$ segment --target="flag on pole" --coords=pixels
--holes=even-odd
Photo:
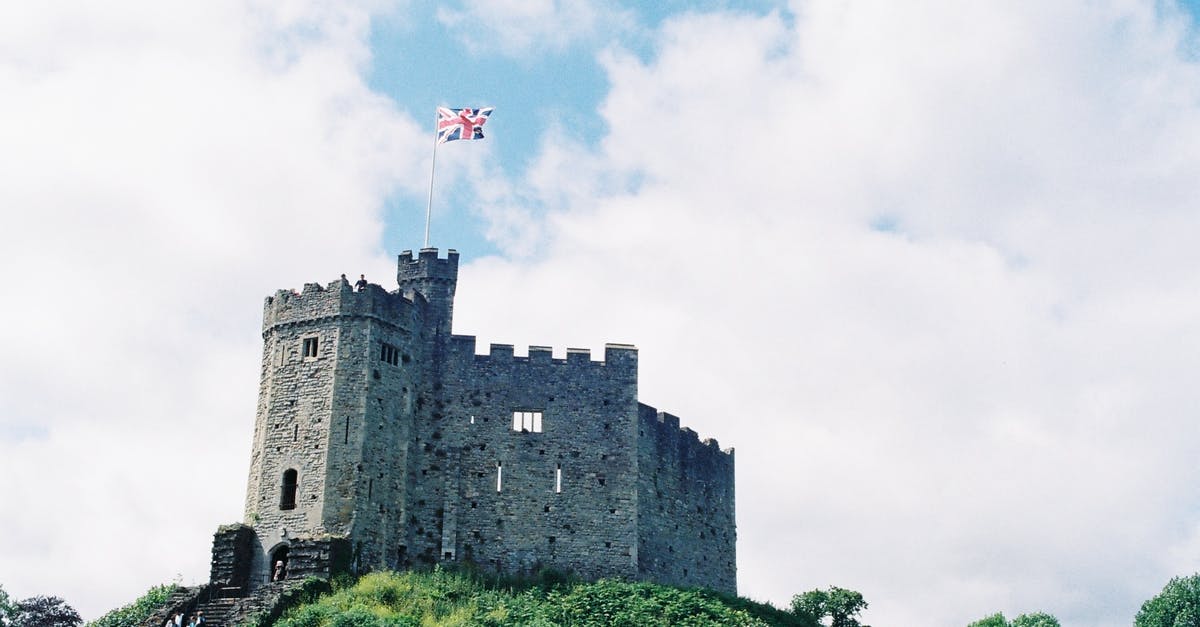
[[[437,111],[437,144],[455,140],[474,140],[483,138],[482,127],[493,110],[491,107],[475,109],[470,108],[452,109],[438,106]]]

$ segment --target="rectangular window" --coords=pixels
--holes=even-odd
[[[318,337],[303,338],[303,358],[316,358],[318,349]]]
[[[555,490],[556,493],[562,493],[562,471],[561,464],[558,464],[556,469]]]
[[[496,488],[497,492],[501,492],[502,488],[502,463],[497,461],[497,467]]]
[[[542,433],[542,422],[543,412],[539,411],[514,411],[513,416],[513,430],[517,431],[538,433]]]
[[[396,347],[386,343],[381,343],[380,360],[394,366],[398,365],[400,360],[400,355],[399,351]]]

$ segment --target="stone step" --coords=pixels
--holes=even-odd
[[[254,593],[247,596],[242,596],[239,589],[211,590],[212,597],[196,604],[194,610],[203,612],[206,620],[205,627],[236,627],[252,616],[261,612],[270,610],[279,600],[281,594],[295,587],[302,585],[303,581],[289,581],[268,584]]]

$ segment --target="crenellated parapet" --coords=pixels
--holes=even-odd
[[[681,454],[693,458],[708,458],[720,463],[731,462],[734,455],[734,449],[730,448],[722,450],[717,440],[713,438],[700,439],[699,434],[688,427],[682,426],[678,417],[644,404],[639,404],[639,417],[643,431],[649,430],[646,436],[662,441],[667,441],[678,445]]]
[[[420,250],[415,259],[411,250],[405,250],[398,257],[398,282],[403,290],[407,281],[418,279],[455,282],[457,278],[459,257],[459,253],[453,249],[448,249],[446,258],[439,258],[439,252],[437,248],[425,248]]]
[[[519,355],[512,344],[477,345],[476,337],[452,333],[459,254],[427,248],[398,255],[396,290],[370,284],[358,291],[345,279],[278,292],[264,300],[261,380],[243,525],[222,529],[214,539],[212,580],[227,587],[258,588],[273,578],[277,566],[286,562],[285,578],[326,577],[341,569],[426,568],[441,563],[466,562],[495,573],[529,575],[545,567],[569,571],[582,578],[618,577],[736,592],[736,532],[733,452],[681,425],[677,417],[638,402],[638,347],[608,342],[601,351],[570,347],[559,353],[547,345],[531,345]]]
[[[434,331],[442,337],[448,337],[451,333],[453,313],[453,306],[458,270],[459,253],[452,249],[448,250],[446,258],[439,258],[437,248],[423,248],[414,259],[412,251],[404,251],[398,256],[397,279],[400,293],[417,303],[425,313],[425,320],[430,329]]]
[[[572,368],[605,368],[609,370],[627,371],[636,377],[638,349],[634,345],[613,343],[605,344],[604,360],[593,360],[590,349],[580,348],[566,348],[566,358],[554,358],[552,347],[532,345],[527,348],[527,356],[522,357],[516,356],[513,344],[491,343],[487,354],[476,354],[477,341],[475,336],[461,335],[453,335],[450,341],[450,353],[461,361],[472,360],[476,365],[497,364],[523,364],[557,366]]]
[[[296,324],[317,322],[337,317],[360,317],[373,318],[389,324],[411,329],[418,321],[419,308],[414,306],[413,301],[398,293],[389,293],[379,285],[371,284],[361,291],[355,291],[347,281],[339,279],[323,287],[317,283],[307,283],[301,292],[290,290],[280,290],[265,299],[263,319],[263,334],[275,328]]]

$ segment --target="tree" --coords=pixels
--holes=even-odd
[[[1042,612],[1037,612],[1030,614],[1021,614],[1011,621],[1006,620],[1002,613],[995,614],[971,623],[967,627],[1062,627],[1057,618],[1050,614]]]
[[[1023,614],[1018,616],[1009,623],[1009,627],[1062,627],[1057,618],[1052,615],[1042,612],[1036,612],[1031,614]]]
[[[828,591],[814,590],[794,596],[792,602],[792,612],[809,621],[814,625],[822,625],[822,620],[826,617],[830,618],[830,627],[863,627],[857,619],[858,614],[869,606],[860,593],[831,585]]]
[[[1173,627],[1181,625],[1200,625],[1200,572],[1187,577],[1173,577],[1158,595],[1146,601],[1142,606],[1135,618],[1135,627]]]
[[[16,614],[15,627],[77,627],[83,622],[79,613],[59,597],[40,595],[19,601],[16,605]]]
[[[16,616],[16,608],[6,591],[0,585],[0,627],[13,627]]]
[[[967,627],[1009,627],[1009,623],[1002,613],[998,613],[970,623]]]

